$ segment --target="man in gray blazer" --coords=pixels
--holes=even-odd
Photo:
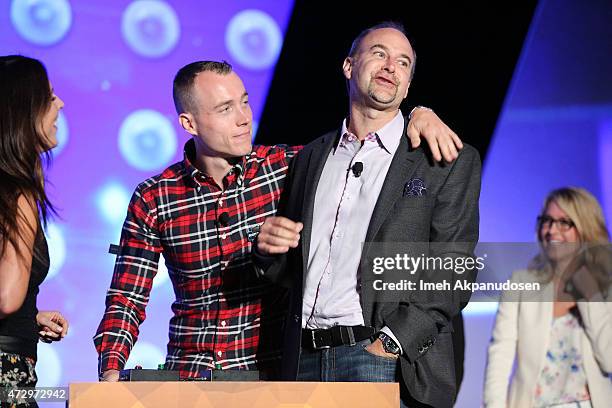
[[[290,288],[292,300],[286,325],[283,364],[285,378],[306,381],[399,381],[403,406],[451,407],[456,397],[455,370],[451,335],[453,318],[460,313],[462,303],[446,292],[405,291],[390,298],[364,288],[371,286],[373,277],[361,269],[361,262],[375,256],[372,243],[468,243],[465,252],[471,253],[478,238],[478,202],[480,187],[480,159],[475,149],[466,144],[454,163],[436,163],[427,147],[410,148],[405,135],[407,121],[398,108],[408,92],[414,69],[416,55],[401,26],[393,23],[383,23],[364,31],[355,40],[342,68],[348,83],[350,110],[340,129],[326,134],[306,146],[292,162],[277,216],[268,218],[261,228],[254,257],[262,276]],[[457,256],[461,254],[437,252],[437,256]]]

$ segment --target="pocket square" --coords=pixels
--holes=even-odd
[[[413,178],[406,183],[404,187],[403,194],[404,197],[409,196],[425,196],[427,192],[427,188],[423,180],[419,178]]]

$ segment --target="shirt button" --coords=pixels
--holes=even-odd
[[[223,351],[218,351],[217,354],[220,358],[221,357],[223,353],[221,352]]]
[[[226,321],[222,321],[221,324],[224,328],[226,325]]]

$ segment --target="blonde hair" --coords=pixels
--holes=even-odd
[[[602,258],[610,260],[609,248],[610,238],[601,206],[595,197],[585,189],[576,187],[565,187],[554,190],[547,195],[541,211],[541,215],[545,214],[548,207],[551,203],[555,203],[560,209],[564,211],[575,226],[579,241],[583,244],[591,244],[584,246],[585,250],[586,262],[598,264]],[[553,272],[550,262],[544,254],[541,253],[532,260],[531,268],[539,271],[544,281],[552,279]],[[538,224],[538,241],[542,243],[541,228]]]
[[[567,187],[553,190],[546,198],[541,212],[542,216],[546,211],[547,207],[553,202],[557,204],[568,216],[574,224],[578,233],[580,242],[589,243],[609,243],[610,239],[602,209],[597,200],[592,194],[583,188],[571,187]],[[538,237],[541,241],[540,235],[538,230]]]

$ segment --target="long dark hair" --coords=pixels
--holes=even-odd
[[[28,225],[35,236],[41,224],[46,225],[48,216],[55,211],[44,190],[43,155],[49,158],[48,148],[45,137],[42,133],[41,119],[51,106],[52,96],[47,73],[43,64],[38,60],[18,55],[0,56],[0,257],[4,253],[8,241],[18,251],[18,255],[23,256],[19,251],[19,242],[23,240],[23,232],[20,233],[19,225],[23,225],[26,220],[18,207],[18,200],[21,195],[36,204],[39,215],[37,225]],[[35,250],[32,255],[40,259],[40,255]]]

